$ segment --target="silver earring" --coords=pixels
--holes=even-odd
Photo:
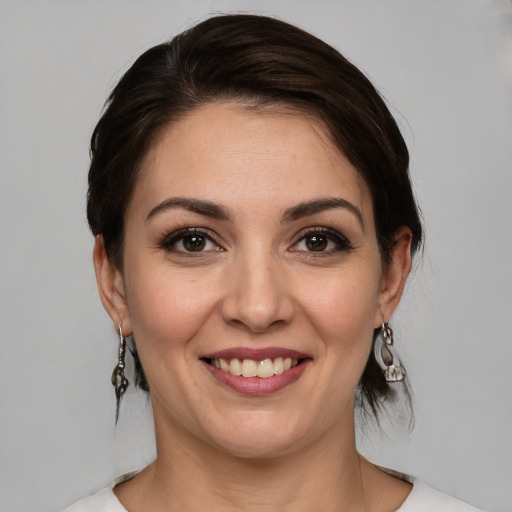
[[[398,382],[403,381],[406,375],[405,369],[395,357],[391,349],[394,341],[393,338],[393,332],[388,323],[387,324],[381,314],[382,322],[380,337],[380,343],[376,343],[375,350],[376,358],[383,370],[385,379],[388,382]]]
[[[116,401],[116,424],[118,420],[120,403],[120,401],[122,396],[125,392],[129,384],[128,379],[126,378],[124,373],[125,365],[126,341],[122,331],[122,326],[120,322],[119,327],[119,339],[118,362],[113,371],[111,381],[115,389]]]

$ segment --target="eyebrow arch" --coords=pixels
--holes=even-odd
[[[173,197],[165,200],[154,207],[151,210],[146,217],[145,221],[147,222],[158,214],[173,208],[182,208],[198,214],[220,220],[230,220],[230,215],[228,210],[212,202],[204,200],[180,197]]]
[[[343,208],[351,212],[357,219],[364,231],[364,223],[361,211],[354,205],[345,199],[339,198],[322,198],[308,202],[304,202],[290,208],[286,209],[282,217],[281,222],[283,223],[296,220],[311,215],[327,210],[335,208]]]

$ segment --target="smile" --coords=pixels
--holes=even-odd
[[[267,358],[259,361],[252,359],[242,359],[234,358],[229,360],[221,358],[217,359],[210,359],[209,363],[214,365],[216,368],[235,376],[240,376],[248,378],[252,377],[269,378],[275,375],[279,375],[297,366],[300,360],[289,357],[278,357],[273,359]]]
[[[200,358],[205,367],[218,382],[240,393],[248,395],[269,395],[277,392],[298,380],[313,360],[310,355],[293,350],[281,348],[240,348],[227,349],[206,355]]]

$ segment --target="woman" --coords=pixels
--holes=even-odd
[[[392,116],[370,82],[335,50],[305,32],[277,20],[258,16],[236,15],[211,18],[141,56],[116,86],[92,137],[87,218],[95,237],[94,260],[101,301],[120,333],[119,359],[112,377],[118,404],[129,382],[124,373],[126,342],[135,359],[137,385],[150,392],[155,421],[157,460],[141,471],[119,477],[110,487],[68,509],[72,511],[278,510],[365,511],[477,510],[411,479],[382,470],[361,457],[355,448],[354,409],[357,403],[375,414],[405,373],[392,347],[393,333],[388,323],[401,298],[413,256],[422,243],[422,228],[408,176],[408,151]]]

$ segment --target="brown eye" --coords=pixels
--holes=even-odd
[[[183,247],[186,251],[192,252],[196,252],[204,250],[206,243],[206,237],[199,235],[189,235],[184,237],[183,237],[182,241]]]
[[[305,237],[305,244],[308,250],[314,252],[325,251],[328,245],[329,240],[327,236],[319,234],[312,234]]]
[[[338,231],[331,228],[323,227],[305,229],[306,231],[298,241],[289,248],[289,252],[308,253],[312,256],[312,253],[317,253],[318,256],[326,256],[342,252],[349,252],[354,248],[346,237]]]
[[[215,241],[215,235],[195,228],[184,228],[171,233],[162,240],[158,245],[167,252],[192,256],[194,255],[200,257],[202,253],[223,252],[223,247]]]

